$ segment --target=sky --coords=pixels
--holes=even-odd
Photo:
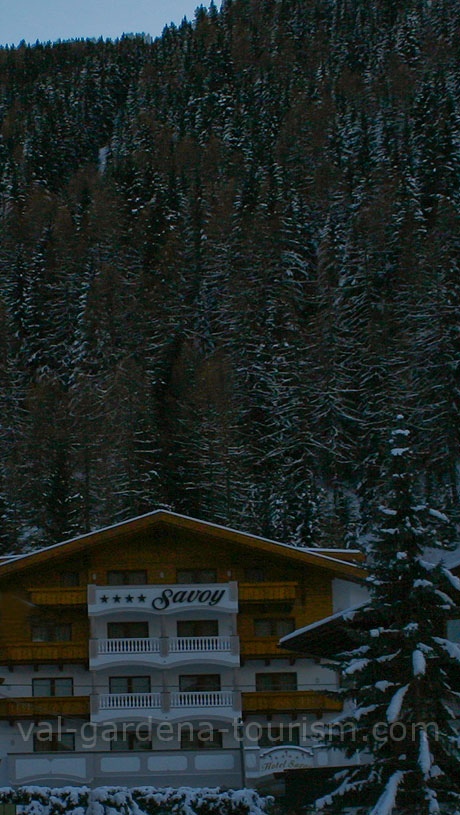
[[[0,0],[0,45],[17,45],[22,39],[33,44],[37,39],[44,42],[81,37],[102,37],[115,39],[125,33],[137,33],[144,32],[154,37],[161,34],[163,27],[171,22],[179,24],[184,16],[193,19],[195,8],[202,4],[208,6],[208,0],[138,0]]]

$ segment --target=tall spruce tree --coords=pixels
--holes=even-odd
[[[320,811],[343,813],[345,806],[357,807],[356,812],[372,815],[429,815],[440,813],[460,814],[460,756],[458,732],[454,720],[459,698],[458,687],[460,648],[446,639],[447,622],[460,604],[460,582],[443,564],[442,550],[440,560],[427,553],[444,548],[430,528],[429,518],[445,523],[445,516],[418,503],[414,493],[412,460],[408,430],[403,425],[402,417],[398,416],[396,427],[391,432],[380,511],[381,518],[367,552],[370,598],[353,633],[358,639],[356,649],[339,656],[343,688],[340,692],[346,707],[339,728],[334,728],[329,741],[335,746],[342,746],[349,757],[358,754],[362,763],[340,774],[340,783],[332,792],[315,803]]]

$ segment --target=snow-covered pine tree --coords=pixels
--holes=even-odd
[[[331,746],[344,748],[348,756],[359,754],[363,763],[339,773],[335,790],[316,802],[316,810],[342,813],[347,806],[357,807],[356,812],[371,815],[427,815],[440,812],[456,815],[460,812],[460,758],[459,741],[454,720],[459,701],[458,684],[460,648],[446,639],[447,622],[460,604],[460,581],[443,565],[442,550],[438,562],[427,552],[451,546],[447,541],[443,545],[430,530],[430,518],[444,524],[448,521],[442,514],[417,503],[414,492],[409,432],[403,425],[403,417],[399,416],[391,435],[382,488],[381,517],[367,552],[368,581],[371,597],[354,629],[357,640],[356,649],[338,656],[343,684],[340,694],[345,704],[345,714],[327,740]]]

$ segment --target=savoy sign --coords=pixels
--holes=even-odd
[[[91,615],[102,615],[108,612],[123,611],[162,614],[201,610],[215,613],[216,611],[236,613],[238,609],[238,595],[237,584],[234,580],[226,583],[208,584],[165,584],[115,587],[107,586],[101,587],[92,585],[88,586],[88,610]]]
[[[173,606],[194,606],[211,607],[218,606],[223,599],[226,593],[226,588],[179,589],[167,588],[161,591],[152,601],[152,608],[157,611],[163,612],[169,609]]]

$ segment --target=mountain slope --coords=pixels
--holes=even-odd
[[[381,440],[395,412],[404,412],[413,432],[421,498],[436,493],[437,502],[454,509],[458,503],[460,333],[459,328],[460,159],[459,0],[354,1],[340,0],[236,0],[198,11],[194,22],[168,28],[152,45],[140,37],[111,42],[80,41],[0,50],[0,418],[2,546],[9,549],[50,542],[161,506],[300,544],[352,543],[379,481]]]

